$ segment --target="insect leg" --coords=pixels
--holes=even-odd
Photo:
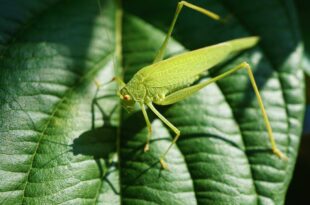
[[[149,149],[149,142],[151,137],[152,131],[151,123],[150,123],[145,107],[143,103],[140,104],[143,115],[147,126],[148,130],[147,140],[144,148],[144,152],[147,152]]]
[[[121,78],[120,78],[116,76],[117,77],[113,77],[111,81],[116,81],[120,88],[124,87],[126,85]]]
[[[228,76],[241,69],[246,69],[252,86],[254,91],[260,108],[263,116],[264,121],[268,134],[269,139],[271,144],[273,153],[278,156],[278,157],[283,159],[287,159],[287,158],[277,147],[275,141],[270,123],[266,112],[259,92],[256,84],[255,79],[250,66],[248,63],[244,62],[226,72],[212,79],[202,83],[177,91],[167,96],[164,100],[155,103],[161,105],[165,105],[172,104],[181,100],[187,97],[197,91],[208,85],[224,78]]]
[[[164,169],[168,169],[168,167],[164,160],[164,159],[166,155],[169,151],[173,145],[174,144],[175,144],[178,139],[180,135],[180,130],[178,129],[162,115],[160,114],[152,104],[152,103],[147,104],[147,105],[159,118],[161,120],[173,131],[176,135],[173,140],[172,142],[167,149],[160,158],[160,162],[162,166]]]
[[[183,7],[184,6],[185,6],[196,11],[208,16],[209,17],[215,20],[219,20],[220,18],[218,15],[208,10],[195,5],[187,2],[185,1],[180,1],[177,6],[177,8],[172,22],[170,26],[167,34],[165,39],[158,52],[153,62],[154,63],[155,63],[162,60],[164,55],[164,53],[170,37],[171,37],[172,33],[173,30],[178,17]]]
[[[103,84],[102,84],[97,80],[95,80],[95,84],[98,90],[99,88],[100,90],[100,87],[107,85],[115,81],[116,81],[120,88],[125,86],[126,85],[121,78],[117,77],[113,77],[111,80]]]
[[[121,99],[122,97],[119,92],[123,86],[124,87],[126,85],[121,78],[117,77],[113,77],[111,80],[103,84],[100,84],[100,82],[96,80],[95,82],[97,89],[97,94],[99,90],[102,86],[105,86],[115,81],[116,81],[116,82],[119,86],[119,88],[117,92],[117,94]]]

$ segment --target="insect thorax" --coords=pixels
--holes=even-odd
[[[166,96],[178,90],[188,86],[192,84],[194,81],[198,79],[198,76],[194,76],[177,83],[171,83],[170,85],[162,86],[158,87],[158,86],[154,87],[146,86],[144,80],[143,75],[139,75],[138,73],[126,84],[125,88],[128,92],[134,99],[136,102],[140,102],[145,104],[149,102],[158,102],[162,101],[165,97]]]
[[[136,102],[140,102],[146,104],[155,100],[155,101],[159,99],[158,98],[165,96],[163,95],[159,96],[158,94],[160,93],[165,94],[163,93],[167,93],[167,89],[163,88],[156,88],[148,87],[144,84],[143,77],[142,75],[136,74],[127,84],[125,87],[125,88],[128,92],[134,99]]]

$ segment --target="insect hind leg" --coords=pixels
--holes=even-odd
[[[271,148],[274,154],[280,158],[284,160],[288,159],[285,154],[282,153],[278,148],[275,141],[272,130],[263,102],[256,84],[256,82],[250,66],[247,62],[243,62],[230,70],[229,70],[224,73],[219,75],[204,83],[200,83],[203,85],[207,85],[211,83],[215,82],[228,76],[239,70],[244,69],[246,69],[248,75],[250,79],[251,84],[256,96],[258,104],[260,108],[263,118],[267,131],[270,143],[271,143]]]
[[[275,141],[270,123],[261,97],[256,84],[255,79],[250,66],[248,63],[244,62],[227,71],[209,80],[190,87],[185,88],[181,90],[175,92],[169,95],[162,101],[157,103],[158,104],[163,105],[167,105],[172,104],[184,99],[185,98],[203,88],[210,84],[211,84],[228,76],[242,69],[246,69],[248,75],[250,79],[251,84],[256,96],[258,104],[260,108],[264,121],[267,131],[270,143],[271,143],[271,148],[274,154],[280,158],[286,160],[288,159],[285,154],[282,153],[278,148]]]
[[[166,48],[169,40],[171,36],[177,20],[179,15],[182,10],[182,9],[184,6],[189,8],[193,10],[203,14],[215,20],[220,20],[220,17],[216,14],[208,10],[190,3],[186,1],[180,1],[177,6],[177,8],[174,17],[170,26],[167,34],[165,39],[160,48],[153,62],[154,63],[161,61],[163,59]]]

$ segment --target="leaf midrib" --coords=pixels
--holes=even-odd
[[[108,52],[108,54],[99,60],[98,61],[93,67],[89,69],[90,70],[84,74],[86,75],[81,76],[73,86],[66,91],[61,99],[56,105],[49,118],[43,130],[40,134],[40,136],[37,143],[36,142],[36,147],[34,153],[32,154],[30,166],[28,171],[26,180],[25,185],[23,189],[22,204],[24,203],[25,197],[26,188],[27,188],[30,177],[31,170],[33,169],[33,163],[35,160],[36,155],[39,149],[41,141],[53,120],[55,115],[61,106],[69,96],[89,79],[91,79],[96,73],[100,71],[103,66],[106,62],[107,58],[108,60],[111,55],[113,55],[113,50],[112,52]]]

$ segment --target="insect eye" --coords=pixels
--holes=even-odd
[[[131,97],[130,96],[126,94],[126,95],[123,96],[124,100],[131,100]]]

